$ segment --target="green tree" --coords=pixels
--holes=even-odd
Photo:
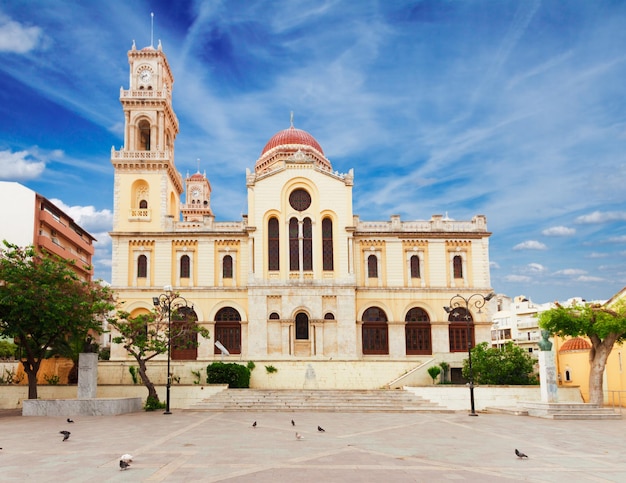
[[[112,295],[109,289],[98,283],[80,280],[71,263],[47,252],[37,253],[33,246],[22,248],[4,241],[4,247],[0,252],[0,334],[13,338],[20,348],[24,370],[28,377],[28,399],[37,399],[37,374],[42,360],[52,354],[69,339],[75,337],[85,340],[89,333],[101,333],[101,322],[112,308]]]
[[[441,372],[441,367],[436,365],[434,366],[430,366],[427,370],[427,371],[432,379],[434,384],[437,377]]]
[[[481,384],[506,385],[520,385],[537,384],[537,379],[534,370],[535,361],[520,347],[510,342],[500,348],[489,347],[488,343],[484,342],[475,346],[471,351],[473,373],[475,382]],[[462,373],[465,378],[469,379],[469,362],[466,358],[463,366]]]
[[[552,334],[562,337],[574,337],[585,336],[590,340],[592,347],[589,353],[590,370],[589,377],[589,391],[590,403],[602,405],[604,400],[603,393],[603,374],[607,360],[615,343],[621,343],[626,337],[626,301],[622,298],[609,306],[596,304],[576,304],[566,307],[556,304],[556,308],[540,313],[539,326]]]
[[[154,310],[148,313],[139,314],[132,318],[130,313],[118,310],[117,317],[109,319],[109,324],[117,330],[118,334],[112,339],[114,343],[122,345],[126,351],[134,357],[138,365],[140,377],[148,391],[148,401],[160,402],[156,389],[147,372],[147,363],[158,355],[167,353],[169,337],[171,334],[171,345],[181,346],[183,344],[190,347],[197,346],[197,334],[209,339],[209,333],[207,329],[196,324],[185,324],[175,323],[180,321],[185,317],[177,310],[172,310],[169,315],[172,319],[168,320],[168,314],[160,310]]]

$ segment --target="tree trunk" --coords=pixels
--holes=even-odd
[[[608,337],[600,342],[598,338],[591,337],[592,344],[593,346],[589,354],[590,369],[589,378],[589,403],[602,406],[604,402],[603,385],[603,377],[606,364],[609,355],[613,347],[616,337]]]
[[[139,366],[139,373],[142,380],[145,386],[148,390],[148,398],[152,398],[154,400],[158,402],[159,399],[154,383],[152,383],[147,374],[147,368],[146,361],[141,358],[136,358]]]
[[[27,361],[21,361],[28,378],[28,399],[37,399],[38,397],[37,375],[41,362],[39,361],[34,362],[26,360]]]

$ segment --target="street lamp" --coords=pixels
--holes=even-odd
[[[164,414],[172,414],[170,410],[170,392],[172,377],[170,368],[171,352],[171,325],[172,311],[177,312],[179,309],[188,307],[187,300],[172,290],[172,286],[164,286],[165,293],[153,297],[153,302],[154,306],[159,308],[161,315],[167,314],[168,329],[167,364],[166,406],[166,410]]]
[[[471,353],[472,346],[471,325],[472,317],[470,311],[470,305],[478,309],[479,314],[483,306],[496,295],[493,292],[485,296],[479,293],[473,294],[466,298],[458,294],[454,296],[450,299],[449,306],[445,306],[444,309],[448,315],[458,308],[465,308],[465,313],[464,317],[466,321],[469,374],[469,382],[471,409],[470,416],[479,416],[475,411],[474,394],[474,380]],[[454,315],[458,316],[458,313]]]

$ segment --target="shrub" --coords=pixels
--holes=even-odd
[[[147,411],[152,411],[166,408],[166,404],[165,402],[161,402],[157,399],[149,396],[146,400],[146,402],[144,406],[144,410]]]
[[[272,365],[267,365],[269,366],[265,366],[266,370],[267,373],[269,374],[274,373],[278,371],[278,369]]]
[[[48,385],[58,385],[60,381],[60,377],[57,375],[44,375],[44,379]]]
[[[10,359],[14,358],[17,352],[17,345],[12,342],[5,340],[0,340],[0,359]]]
[[[428,368],[427,371],[432,379],[434,384],[437,377],[441,372],[441,368],[439,366],[435,365]]]
[[[248,388],[250,380],[250,369],[242,365],[234,363],[229,363],[215,362],[207,366],[207,383],[212,384],[228,384],[229,388]]]
[[[101,348],[99,351],[99,360],[110,360],[110,347],[104,347],[106,348]]]

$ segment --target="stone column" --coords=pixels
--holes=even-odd
[[[77,397],[79,399],[89,399],[96,398],[97,388],[97,373],[98,353],[79,353],[79,360],[78,388]]]

